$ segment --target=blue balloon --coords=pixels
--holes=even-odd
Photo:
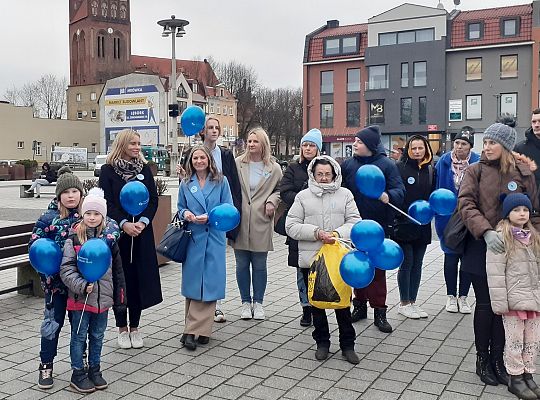
[[[31,264],[37,272],[41,273],[47,276],[50,276],[59,273],[62,259],[62,252],[58,244],[51,239],[45,238],[39,238],[30,246],[29,253],[29,259]]]
[[[398,268],[402,263],[404,259],[404,254],[402,248],[394,241],[390,239],[384,239],[382,245],[375,251],[369,254],[370,259],[372,264],[376,268],[383,270],[392,270]]]
[[[344,282],[354,288],[363,288],[369,285],[374,278],[375,270],[371,264],[369,258],[365,253],[358,251],[352,251],[344,256],[340,264],[340,274]]]
[[[86,280],[93,283],[101,279],[111,265],[112,259],[111,250],[104,240],[96,238],[92,238],[83,244],[80,249],[77,256],[77,265],[81,273]]]
[[[430,205],[430,203],[424,200],[417,200],[410,205],[408,210],[408,214],[412,217],[418,221],[423,225],[429,224],[434,216],[434,213]]]
[[[182,113],[180,119],[180,123],[183,131],[186,136],[191,136],[196,134],[200,132],[204,129],[206,117],[204,112],[201,107],[195,106],[193,105],[186,108]]]
[[[436,190],[430,195],[429,199],[429,203],[432,209],[436,214],[443,215],[451,215],[454,211],[457,205],[457,196],[450,190],[441,188]]]
[[[379,223],[373,220],[369,220],[362,220],[356,223],[352,228],[350,236],[355,247],[360,250],[368,252],[378,248],[383,242],[385,235],[384,230]]]
[[[130,181],[123,186],[120,192],[120,202],[125,211],[127,211],[129,215],[135,216],[141,214],[145,210],[148,205],[149,199],[149,192],[146,186],[142,182],[138,181]]]
[[[237,227],[240,222],[240,214],[236,207],[228,203],[224,203],[213,208],[210,212],[208,216],[209,224],[219,231],[227,232]]]
[[[386,181],[383,173],[380,168],[374,165],[370,164],[361,166],[357,171],[355,177],[355,182],[358,189],[361,193],[370,198],[379,199],[382,194],[385,190],[386,185]]]

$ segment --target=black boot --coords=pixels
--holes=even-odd
[[[73,371],[70,383],[70,386],[77,390],[78,392],[85,393],[93,393],[96,389],[93,382],[89,379],[87,373],[82,369],[79,370],[75,369]]]
[[[508,387],[508,391],[512,393],[521,399],[526,400],[532,400],[537,399],[536,395],[527,385],[524,379],[523,375],[510,375],[510,378]]]
[[[107,388],[108,384],[102,376],[102,374],[100,370],[100,365],[96,365],[98,366],[90,366],[88,370],[88,377],[92,382],[97,390],[102,390]]]
[[[506,386],[508,386],[509,382],[509,376],[508,374],[501,355],[493,360],[492,363],[492,368],[495,374],[497,381],[502,384]]]
[[[52,375],[53,371],[53,363],[49,363],[45,364],[40,363],[39,367],[39,371],[38,386],[41,389],[48,389],[52,388],[54,383]]]
[[[523,376],[524,380],[528,387],[532,391],[536,394],[539,399],[540,397],[540,389],[534,380],[532,374],[528,373],[524,373]]]
[[[377,326],[380,331],[386,333],[391,333],[393,329],[392,328],[392,327],[388,322],[386,318],[386,309],[384,308],[378,308],[374,309],[374,325]]]
[[[362,301],[355,299],[353,299],[353,310],[351,314],[351,320],[353,323],[358,321],[362,319],[366,319],[367,317],[367,303],[366,301]]]
[[[197,342],[196,342],[193,334],[186,334],[184,344],[184,348],[185,346],[188,350],[192,350],[192,351],[196,350],[197,346]]]
[[[311,306],[304,306],[303,309],[303,313],[302,317],[300,321],[300,325],[304,327],[306,327],[311,326],[312,322],[312,319]]]
[[[477,352],[476,369],[476,374],[480,377],[481,381],[488,385],[497,386],[498,382],[489,360],[489,357],[487,353],[483,353]]]

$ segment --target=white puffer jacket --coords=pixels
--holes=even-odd
[[[347,189],[341,187],[342,178],[340,165],[330,156],[320,156],[313,159],[308,167],[308,188],[299,192],[287,215],[285,228],[288,236],[298,241],[299,255],[299,268],[309,268],[313,258],[322,246],[322,242],[316,238],[316,234],[319,229],[329,232],[337,232],[341,238],[349,239],[352,226],[361,219],[352,193]],[[313,174],[313,166],[316,160],[327,159],[331,164],[336,174],[334,181],[328,184],[320,184],[315,181]]]

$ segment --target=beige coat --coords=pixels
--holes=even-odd
[[[513,252],[507,260],[506,254],[495,254],[489,251],[487,253],[487,259],[486,266],[490,297],[493,311],[497,314],[502,314],[506,313],[510,310],[515,311],[521,310],[526,311],[535,311],[540,312],[540,292],[539,281],[540,259],[539,255],[535,255],[530,247],[517,243],[515,252]]]
[[[253,195],[250,195],[249,176],[249,163],[241,161],[241,156],[235,160],[240,180],[240,184],[242,193],[242,210],[239,234],[235,241],[231,243],[232,247],[237,250],[245,250],[257,252],[265,252],[273,250],[272,235],[273,237],[273,218],[268,218],[265,213],[266,203],[272,203],[277,210],[280,201],[279,194],[279,186],[282,176],[282,172],[280,166],[274,162],[264,168],[263,176]]]

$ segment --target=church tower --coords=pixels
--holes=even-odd
[[[130,60],[131,52],[131,36],[130,7],[129,0],[69,0],[69,16],[70,86],[79,86],[103,84],[109,79],[131,72]]]

